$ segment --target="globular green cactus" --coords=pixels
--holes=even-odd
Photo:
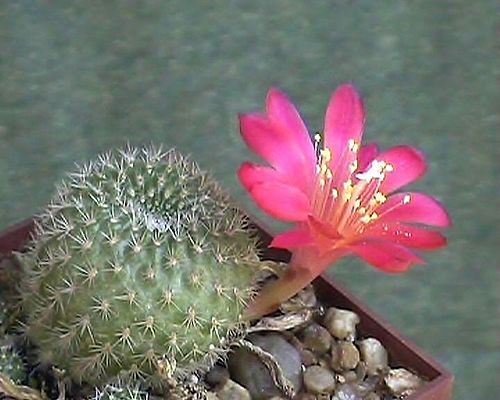
[[[0,374],[2,374],[11,380],[15,384],[21,384],[26,378],[26,371],[24,363],[20,355],[10,346],[6,345],[2,345],[0,348]]]
[[[147,392],[143,391],[136,387],[123,386],[117,385],[107,385],[101,390],[96,390],[96,395],[88,400],[148,400],[149,396]]]
[[[191,162],[173,151],[127,149],[118,153],[103,155],[94,163],[82,168],[59,187],[57,194],[45,212],[37,219],[34,237],[25,253],[19,255],[27,275],[21,288],[25,335],[37,347],[39,362],[63,369],[74,380],[99,386],[115,377],[157,381],[166,376],[178,376],[210,366],[218,356],[226,351],[230,343],[243,335],[245,324],[241,317],[245,304],[253,294],[260,266],[258,262],[256,240],[246,228],[246,217],[210,177]]]

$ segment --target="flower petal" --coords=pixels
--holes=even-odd
[[[301,191],[295,187],[279,182],[266,182],[253,185],[250,194],[259,207],[272,216],[280,220],[293,222],[296,221],[304,221],[307,217],[310,207],[309,201],[306,195]]]
[[[313,175],[314,169],[307,169],[304,164],[302,156],[299,149],[289,135],[284,134],[281,130],[274,128],[268,119],[261,114],[244,114],[240,116],[240,131],[243,138],[249,148],[266,161],[276,170],[282,175],[286,177],[287,182],[294,182],[294,185],[307,192],[309,185],[309,181]]]
[[[364,145],[360,148],[357,159],[358,159],[358,165],[357,172],[363,172],[376,157],[378,153],[378,147],[376,143],[371,143]]]
[[[263,166],[248,162],[245,162],[240,165],[237,174],[240,181],[247,191],[251,191],[252,187],[256,184],[267,182],[279,181],[281,177],[273,168]]]
[[[340,238],[339,233],[335,226],[317,218],[312,215],[308,215],[308,221],[309,225],[312,231],[330,240],[335,240]]]
[[[333,152],[333,157],[339,157],[348,144],[349,139],[352,139],[358,143],[360,143],[364,125],[364,109],[362,100],[353,85],[349,84],[345,84],[338,87],[331,97],[326,111],[324,132],[325,136],[325,146]]]
[[[289,249],[289,250],[294,249],[301,247],[307,246],[313,243],[313,239],[308,232],[304,230],[299,228],[300,229],[295,229],[284,232],[275,236],[269,246],[270,247]]]
[[[307,129],[296,108],[284,93],[275,88],[271,88],[267,94],[266,103],[266,108],[269,120],[275,128],[283,130],[286,134],[297,146],[303,159],[304,166],[310,170],[314,169],[316,161],[315,151]]]
[[[375,158],[380,161],[382,160],[392,165],[393,171],[385,173],[385,179],[381,182],[380,191],[384,193],[390,193],[409,183],[414,181],[424,174],[426,170],[426,164],[425,159],[422,153],[413,147],[404,145],[400,145],[391,148],[383,152]]]
[[[422,193],[412,192],[398,193],[389,197],[385,203],[378,207],[376,211],[378,215],[377,223],[404,222],[419,223],[436,226],[445,227],[451,225],[451,220],[443,206],[437,200],[430,196]]]
[[[423,249],[434,249],[446,245],[446,239],[441,233],[431,230],[414,226],[410,226],[402,223],[386,223],[380,224],[374,223],[362,234],[363,238],[376,238],[400,244],[405,246]]]
[[[379,240],[366,240],[350,245],[348,248],[368,263],[386,272],[393,273],[402,272],[408,269],[411,264],[424,263],[424,261],[406,248],[400,245],[385,241]]]

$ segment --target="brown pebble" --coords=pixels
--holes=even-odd
[[[403,368],[397,368],[389,371],[388,375],[384,379],[387,386],[394,395],[399,396],[406,396],[411,394],[415,391],[421,386],[423,382],[418,376]]]
[[[338,361],[340,367],[344,370],[350,370],[355,369],[360,359],[360,355],[358,350],[354,344],[350,342],[341,341],[337,343],[339,356]]]
[[[227,369],[220,366],[216,365],[206,374],[205,378],[205,382],[211,387],[222,386],[226,383],[229,378],[229,373]]]
[[[318,354],[324,354],[330,349],[332,338],[328,330],[321,326],[315,323],[313,323],[302,330],[301,335],[304,346],[308,349]]]
[[[339,339],[353,341],[356,335],[356,326],[360,320],[358,315],[352,311],[340,309],[332,307],[327,310],[323,323],[330,333],[335,337]]]
[[[377,393],[373,392],[371,393],[368,394],[368,395],[364,397],[364,400],[381,400],[381,398]]]
[[[380,342],[380,341],[374,338],[368,338],[359,342],[358,346],[359,348],[362,360],[366,363],[366,371],[368,375],[373,375],[379,373],[383,370],[388,367],[388,355],[386,350]]]
[[[318,363],[318,360],[315,354],[311,351],[307,349],[305,349],[301,351],[301,355],[303,364],[306,366],[314,365]]]
[[[229,379],[220,389],[217,394],[220,400],[251,400],[251,397],[248,391],[244,387],[233,381]]]
[[[294,400],[316,400],[316,396],[310,393],[301,393],[294,397]]]
[[[335,378],[333,373],[328,369],[318,366],[312,366],[305,369],[303,376],[304,386],[306,387],[307,391],[313,394],[331,394],[335,389]]]
[[[345,380],[345,382],[349,383],[354,382],[358,380],[358,377],[355,371],[346,371],[341,374]]]

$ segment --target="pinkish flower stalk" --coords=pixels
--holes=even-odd
[[[243,139],[251,150],[267,162],[269,167],[247,162],[242,164],[238,172],[240,181],[260,208],[277,219],[295,224],[293,228],[276,236],[270,246],[288,249],[293,253],[286,273],[275,282],[265,287],[248,308],[247,315],[252,318],[271,312],[317,277],[334,261],[346,255],[355,254],[380,270],[393,273],[406,271],[411,265],[424,262],[411,249],[431,250],[446,244],[446,239],[441,233],[428,229],[426,225],[444,227],[451,223],[444,208],[432,196],[414,192],[393,193],[423,175],[426,168],[424,157],[418,150],[406,145],[395,146],[379,154],[376,144],[361,145],[364,122],[364,110],[362,100],[353,86],[346,84],[339,87],[331,96],[326,113],[323,135],[317,134],[313,142],[298,112],[285,94],[276,89],[270,89],[266,101],[266,113],[244,114],[240,116],[240,129]]]

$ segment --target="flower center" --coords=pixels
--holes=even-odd
[[[332,150],[325,146],[318,151],[321,140],[321,135],[317,134],[315,138],[317,154],[316,174],[312,199],[313,216],[322,222],[327,224],[335,230],[340,238],[346,239],[364,230],[365,226],[378,218],[376,209],[386,201],[386,197],[379,189],[387,173],[393,172],[394,166],[382,160],[373,160],[366,170],[356,173],[358,167],[357,154],[360,144],[350,139],[341,154],[335,155]]]

